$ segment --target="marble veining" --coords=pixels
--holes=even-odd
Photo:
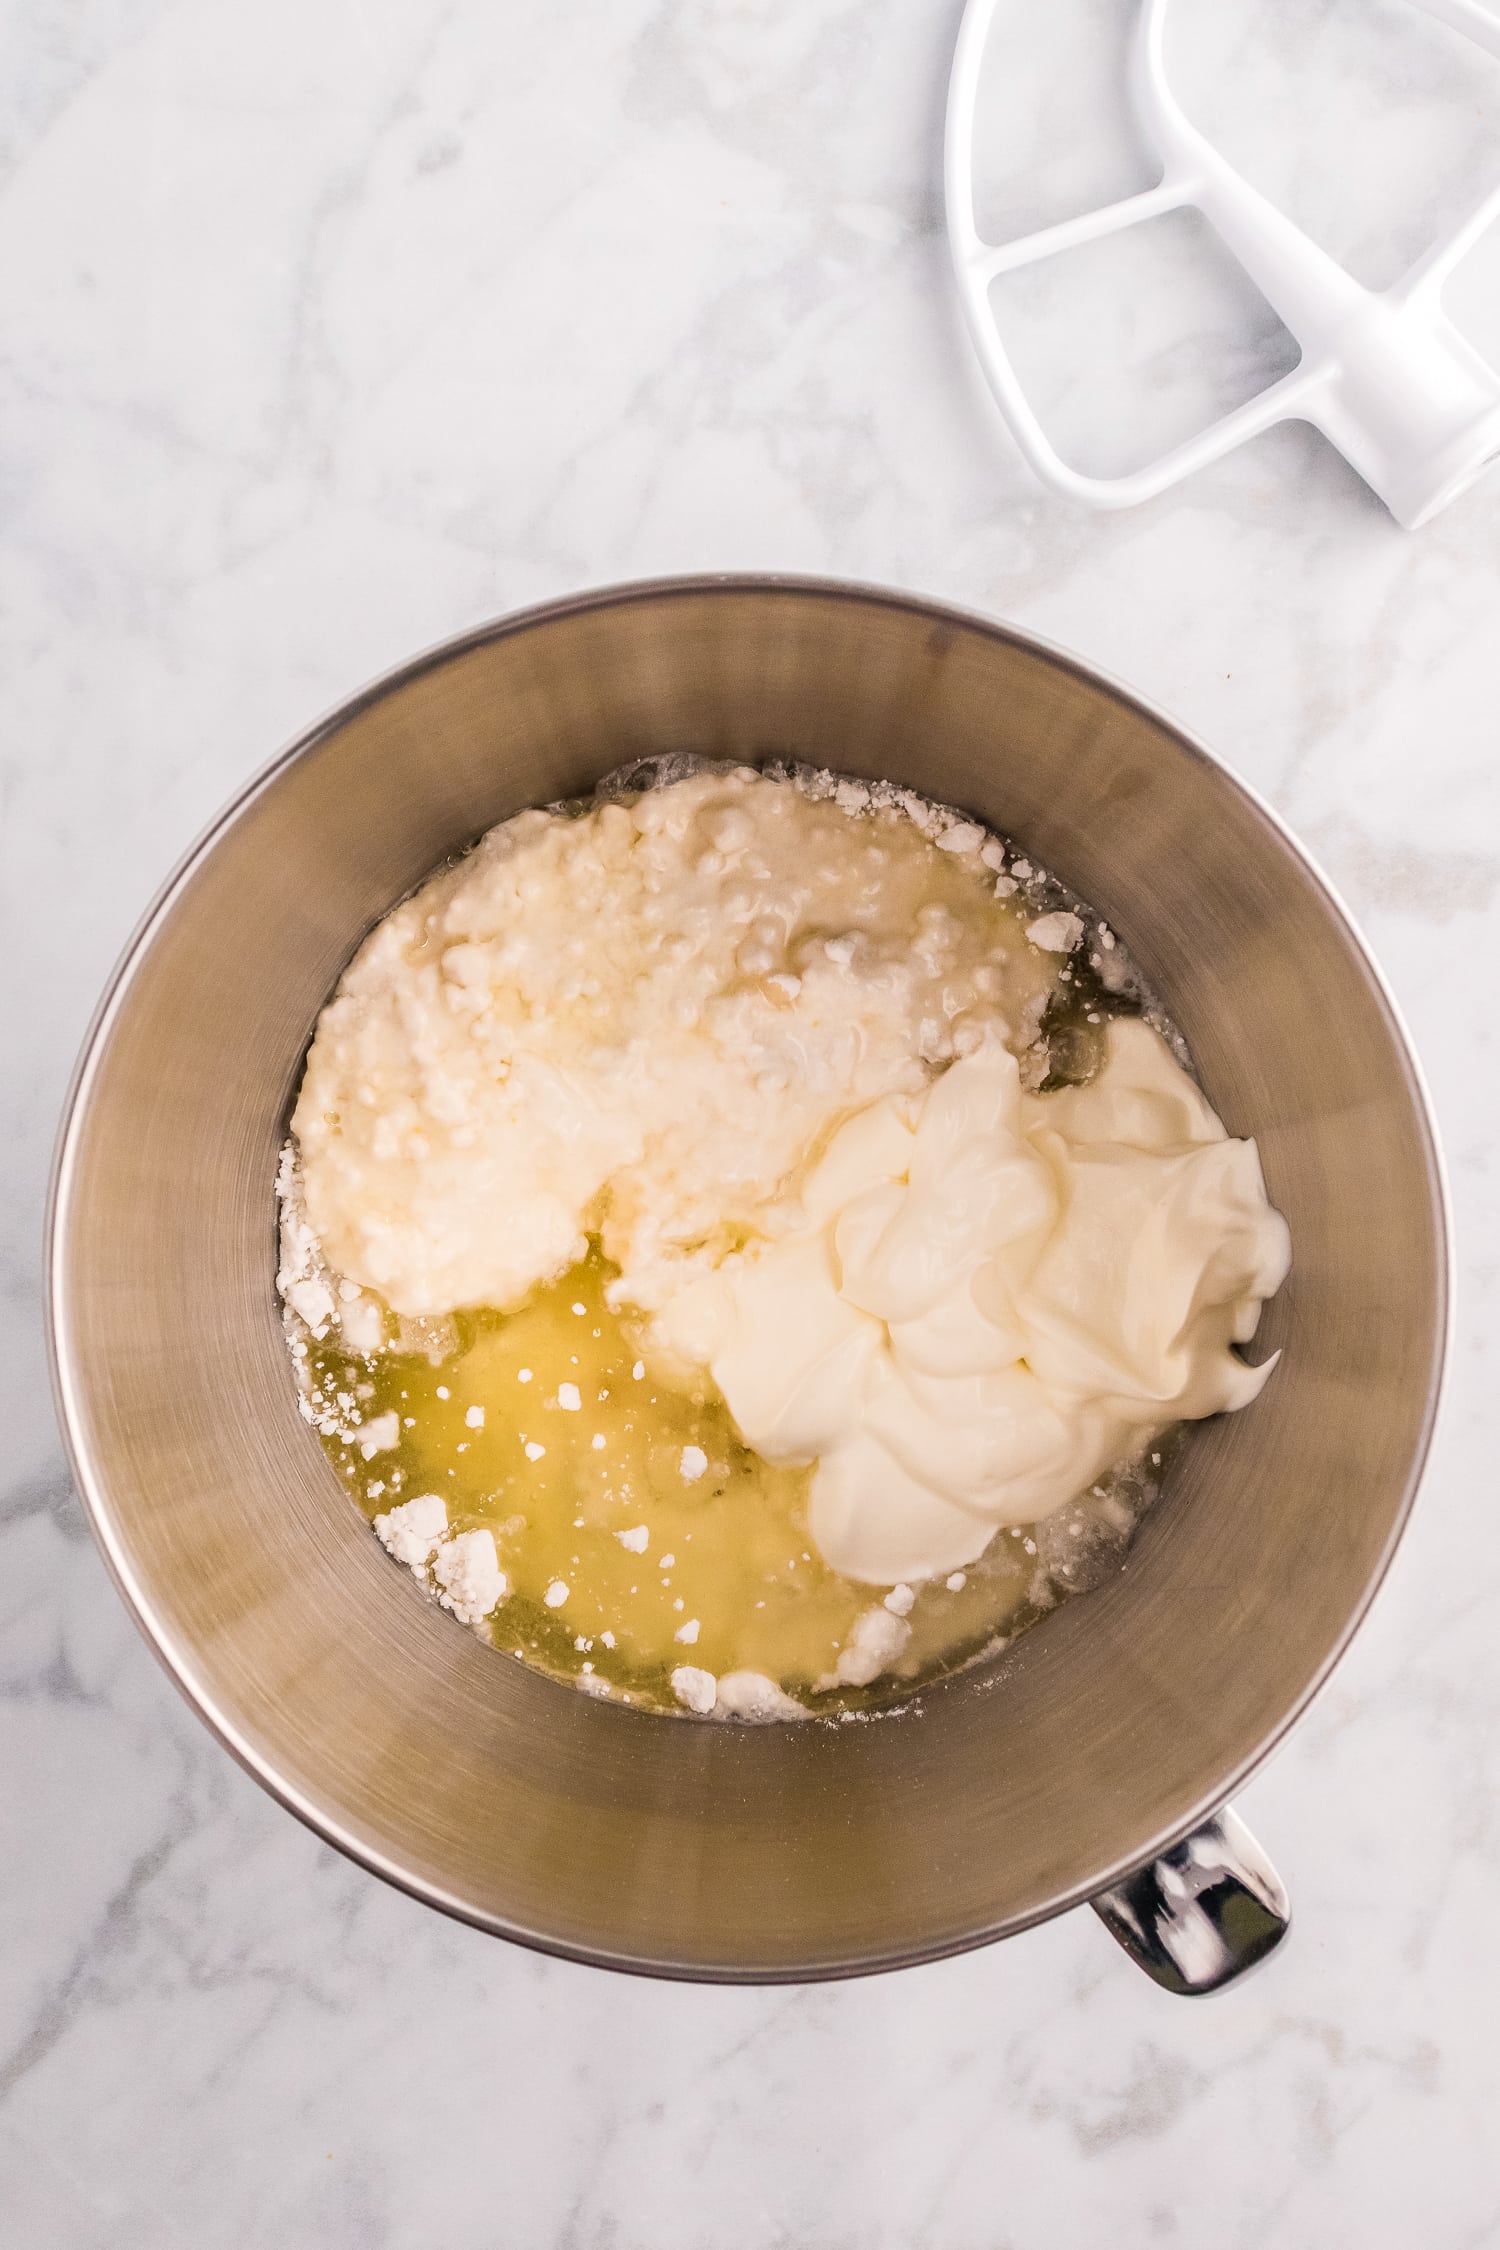
[[[1494,754],[1500,479],[1407,536],[1312,433],[1289,427],[1136,514],[1090,518],[1035,488],[974,379],[950,291],[936,179],[955,0],[438,0],[364,9],[343,0],[19,0],[0,25],[0,913],[4,917],[0,1580],[0,2234],[25,2250],[205,2250],[263,2242],[386,2250],[1026,2250],[1101,2243],[1243,2250],[1477,2250],[1500,2239],[1493,2131],[1500,2066],[1482,1999],[1500,1970],[1493,1899],[1500,1868],[1500,1556],[1491,1522],[1500,1271],[1489,946],[1500,939],[1500,787]],[[1157,1995],[1080,1915],[968,1959],[846,1987],[757,1992],[651,1986],[532,1957],[446,1923],[340,1861],[247,1781],[182,1706],[125,1618],[67,1485],[44,1379],[38,1248],[48,1151],[69,1066],[98,987],[141,905],[201,822],[278,743],[373,672],[484,615],[577,586],[663,570],[806,569],[903,584],[1024,621],[1116,671],[1200,730],[1301,829],[1361,916],[1412,1023],[1442,1113],[1457,1205],[1463,1312],[1443,1427],[1414,1527],[1364,1634],[1316,1709],[1241,1802],[1292,1888],[1299,1923],[1285,1955],[1237,1994],[1194,2008]],[[1173,71],[1235,156],[1366,281],[1390,279],[1500,162],[1500,71],[1395,0],[1179,0]],[[1092,466],[1119,466],[1273,372],[1285,339],[1204,241],[1162,237],[1131,263],[1050,270],[1011,311],[1028,375]],[[1129,0],[1008,0],[990,77],[986,208],[1018,228],[1143,183],[1113,75]],[[1481,245],[1452,296],[1477,338],[1500,344],[1500,261]]]

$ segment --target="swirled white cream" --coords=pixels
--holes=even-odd
[[[1249,1368],[1229,1347],[1248,1341],[1290,1262],[1287,1227],[1267,1202],[1255,1143],[1232,1139],[1154,1030],[1129,1019],[1110,1026],[1106,1064],[1090,1084],[1037,1096],[1023,1092],[1015,1059],[997,1040],[957,1062],[923,1094],[875,1102],[841,1128],[806,1184],[799,1224],[728,1259],[716,1274],[683,1290],[656,1320],[661,1340],[686,1359],[708,1363],[747,1442],[772,1462],[815,1462],[809,1527],[827,1562],[848,1577],[877,1584],[930,1578],[976,1560],[998,1528],[1047,1516],[1151,1435],[1175,1421],[1247,1405],[1270,1370]]]

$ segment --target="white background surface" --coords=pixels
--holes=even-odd
[[[0,687],[3,698],[3,1501],[0,1505],[0,2233],[15,2246],[442,2250],[1040,2250],[1077,2245],[1459,2250],[1500,2241],[1496,2034],[1500,1612],[1493,1432],[1499,1369],[1492,960],[1500,930],[1496,691],[1500,481],[1406,536],[1309,432],[1285,430],[1139,514],[1085,518],[1034,488],[971,378],[948,284],[936,184],[953,0],[13,0],[0,18]],[[67,1072],[95,994],[141,905],[200,823],[282,740],[377,669],[492,612],[594,581],[716,566],[815,570],[912,586],[1040,627],[1165,702],[1274,799],[1345,888],[1393,978],[1435,1085],[1455,1186],[1464,1308],[1445,1422],[1416,1524],[1355,1653],[1244,1805],[1295,1893],[1293,1944],[1241,1993],[1193,2007],[1155,1993],[1085,1914],[945,1966],[841,1988],[737,1993],[643,1985],[513,1952],[393,1895],[300,1830],[218,1751],[160,1675],[111,1592],[68,1487],[45,1389],[38,1251],[46,1161]],[[1392,0],[1180,0],[1174,56],[1198,115],[1365,280],[1387,281],[1500,160],[1496,69]],[[1039,274],[1010,304],[1022,365],[1088,466],[1119,467],[1287,361],[1271,321],[1181,228]],[[1127,0],[1014,1],[991,99],[996,223],[1045,220],[1150,178],[1121,127],[1115,67]],[[1482,252],[1454,294],[1480,334],[1500,303]]]

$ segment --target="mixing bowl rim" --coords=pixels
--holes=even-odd
[[[601,1968],[677,1981],[749,1985],[813,1982],[876,1974],[959,1955],[1035,1926],[1083,1903],[1188,1834],[1232,1797],[1275,1751],[1326,1683],[1369,1612],[1408,1523],[1427,1461],[1447,1379],[1454,1314],[1454,1247],[1451,1196],[1429,1088],[1401,1009],[1355,918],[1334,885],[1269,802],[1206,743],[1147,696],[1032,629],[902,588],[801,574],[717,572],[614,582],[508,612],[426,647],[339,701],[253,773],[203,828],[165,877],[125,943],[89,1022],[64,1100],[50,1177],[45,1224],[46,1339],[53,1397],[68,1463],[108,1570],[132,1618],[167,1675],[217,1741],[271,1796],[322,1840],[400,1891],[467,1924],[545,1954]],[[1382,1007],[1401,1061],[1424,1156],[1438,1283],[1438,1311],[1421,1420],[1390,1534],[1362,1591],[1323,1662],[1258,1745],[1143,1852],[1135,1851],[1035,1908],[930,1944],[789,1965],[720,1965],[641,1957],[575,1942],[492,1915],[404,1868],[282,1777],[273,1758],[244,1738],[201,1675],[192,1644],[179,1646],[129,1563],[116,1529],[105,1473],[90,1459],[73,1355],[65,1269],[73,1172],[95,1076],[133,981],[183,891],[220,841],[283,773],[365,709],[476,648],[575,616],[642,602],[722,593],[804,596],[908,611],[928,624],[981,633],[1025,651],[1146,719],[1236,792],[1270,829],[1340,924]],[[925,1692],[962,1691],[961,1677]],[[643,1712],[637,1723],[661,1723]]]

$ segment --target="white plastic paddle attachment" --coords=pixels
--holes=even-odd
[[[1466,488],[1500,452],[1500,376],[1452,325],[1440,301],[1448,276],[1500,211],[1499,183],[1447,240],[1429,249],[1400,280],[1384,292],[1366,289],[1233,169],[1182,113],[1166,81],[1162,49],[1167,0],[1142,0],[1132,66],[1132,94],[1139,126],[1163,165],[1157,187],[1002,245],[981,241],[974,219],[974,117],[980,70],[997,0],[969,0],[955,53],[946,123],[945,188],[950,243],[967,322],[984,372],[1024,454],[1047,484],[1093,507],[1120,508],[1146,500],[1280,421],[1300,418],[1319,427],[1406,528],[1417,528]],[[997,276],[1187,205],[1199,209],[1300,345],[1300,364],[1243,405],[1140,470],[1118,477],[1092,477],[1070,467],[1052,447],[1021,388],[991,313],[990,286]],[[1500,58],[1500,20],[1477,0],[1411,1]]]

